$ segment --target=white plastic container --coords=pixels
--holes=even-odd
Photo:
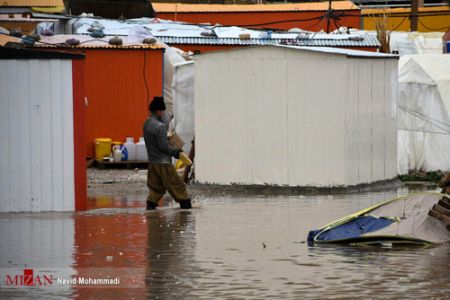
[[[147,161],[148,159],[148,155],[146,149],[144,137],[140,137],[138,143],[136,143],[136,160],[142,160]]]
[[[136,160],[136,145],[134,142],[134,138],[132,137],[127,137],[124,146],[127,150],[128,157],[127,158],[128,161],[132,161]],[[144,144],[145,146],[145,143]]]
[[[113,161],[116,162],[120,162],[122,159],[122,154],[121,145],[114,145],[112,149],[113,151],[112,153],[113,157]]]

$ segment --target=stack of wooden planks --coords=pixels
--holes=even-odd
[[[440,192],[444,194],[441,200],[436,204],[433,207],[429,212],[429,215],[441,221],[446,224],[446,228],[450,231],[450,173],[443,177],[440,183],[440,186],[443,190]]]

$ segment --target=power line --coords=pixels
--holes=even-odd
[[[406,19],[407,21],[407,17],[404,17],[400,22],[399,24],[398,24],[392,29],[389,31],[394,31],[400,27],[405,21]]]
[[[324,18],[326,16],[319,16],[317,17],[310,18],[304,19],[298,19],[284,20],[271,22],[256,24],[251,24],[239,25],[237,26],[246,27],[251,27],[267,25],[279,24],[283,23],[296,22],[302,22],[315,20],[319,20]]]
[[[445,27],[437,28],[431,28],[425,25],[422,21],[423,20],[418,19],[419,23],[426,29],[432,31],[437,31],[444,30],[450,28],[450,25]]]
[[[412,132],[418,132],[434,134],[438,134],[450,136],[450,133],[441,132],[435,131],[426,130],[422,129],[413,129],[401,128],[397,128],[400,130]]]
[[[146,50],[144,49],[143,51],[144,55],[143,72],[143,77],[145,85],[146,92],[147,98],[147,107],[150,103],[150,101],[149,90],[146,75],[146,67],[147,61]]]
[[[441,121],[431,117],[427,116],[424,114],[401,105],[398,105],[399,109],[400,109],[426,122],[443,131],[445,131],[440,133],[442,134],[450,135],[450,125],[447,124]],[[435,133],[439,133],[440,132],[433,132]]]
[[[441,125],[449,128],[450,131],[450,125],[435,118],[433,118],[422,113],[414,110],[402,105],[398,105],[399,108],[407,112],[413,113],[419,115],[423,118],[427,118],[437,123],[441,124]]]

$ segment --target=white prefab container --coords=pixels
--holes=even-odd
[[[0,140],[3,146],[0,152],[0,212],[41,211],[69,211],[86,208],[86,168],[83,134],[84,123],[83,117],[84,97],[82,93],[82,61],[79,56],[59,53],[29,51],[0,48]]]
[[[396,105],[398,56],[342,49],[275,46],[260,46],[217,52],[212,52],[195,56],[194,72],[195,84],[195,98],[196,180],[200,183],[257,185],[304,186],[348,186],[379,181],[394,178],[397,173],[397,128]]]

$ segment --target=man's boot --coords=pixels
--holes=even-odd
[[[157,204],[155,204],[155,203],[151,201],[147,201],[146,204],[146,210],[155,210],[157,206]]]
[[[185,199],[187,200],[181,200],[179,203],[181,209],[190,209],[192,208],[191,204],[191,200],[189,199]]]

